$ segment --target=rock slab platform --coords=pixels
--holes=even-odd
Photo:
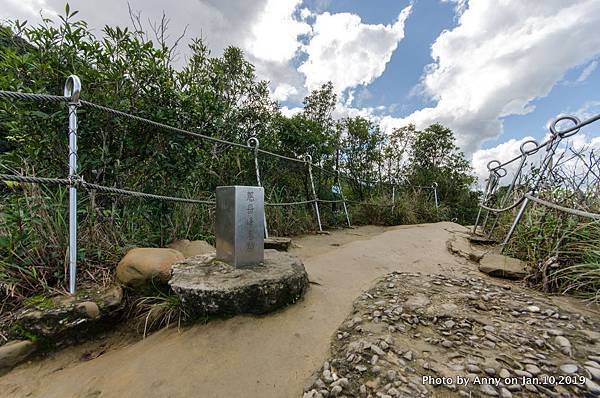
[[[265,314],[294,303],[304,295],[308,286],[308,276],[302,263],[297,257],[274,250],[265,250],[264,263],[255,266],[243,267],[235,267],[216,259],[214,254],[197,256],[180,261],[173,265],[172,276],[169,284],[191,313],[197,315],[240,314]]]

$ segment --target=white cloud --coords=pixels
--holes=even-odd
[[[568,114],[572,114],[578,118],[582,121],[590,118],[599,114],[600,114],[600,100],[591,100],[585,102],[580,108],[573,112],[567,111],[563,113]]]
[[[298,40],[298,36],[306,34],[310,31],[310,25],[304,22],[297,20],[293,15],[296,9],[303,0],[268,0],[264,9],[256,22],[252,27],[252,35],[251,39],[247,40],[244,47],[255,57],[264,60],[282,63],[288,61],[294,57],[301,44]]]
[[[297,37],[310,32],[310,25],[295,16],[302,0],[257,0],[253,1],[239,0],[224,1],[218,0],[189,0],[178,2],[177,7],[173,7],[161,0],[105,0],[101,6],[96,2],[81,0],[69,0],[71,10],[80,10],[78,17],[86,20],[93,31],[98,34],[105,25],[129,26],[131,23],[128,10],[128,2],[134,11],[141,11],[142,21],[159,21],[164,11],[170,20],[169,32],[172,40],[179,36],[187,25],[187,34],[180,47],[176,65],[183,65],[189,52],[186,40],[202,36],[214,55],[219,56],[226,46],[233,45],[242,48],[251,62],[255,65],[258,78],[271,80],[273,90],[282,95],[286,92],[297,97],[305,93],[297,90],[295,94],[288,88],[279,88],[283,84],[302,89],[304,81],[303,76],[291,66],[289,61],[297,54],[301,44]],[[56,16],[64,14],[65,0],[0,0],[0,19],[27,19],[32,23],[40,22],[40,10],[47,16],[57,20]]]
[[[306,88],[311,89],[317,88],[322,84],[328,81],[332,81],[337,92],[341,92],[348,88],[370,83],[384,72],[385,68],[398,44],[404,38],[404,23],[411,10],[411,5],[402,10],[394,24],[388,25],[379,24],[375,25],[361,23],[361,19],[358,15],[347,13],[341,13],[331,14],[326,12],[317,16],[314,25],[309,44],[304,48],[309,58],[297,69],[306,76]]]
[[[411,122],[421,128],[436,122],[447,125],[457,132],[459,145],[468,153],[475,151],[484,140],[496,137],[502,132],[502,116],[530,113],[534,108],[530,100],[546,96],[566,71],[587,61],[600,51],[600,37],[597,33],[597,28],[600,24],[600,10],[597,0],[585,0],[565,2],[561,0],[549,0],[534,3],[517,0],[505,0],[496,2],[470,1],[458,20],[458,26],[441,34],[433,44],[431,54],[435,62],[427,67],[420,86],[422,93],[437,102],[436,106],[419,110],[396,122],[405,124]]]
[[[282,83],[276,87],[272,94],[273,99],[277,101],[285,101],[292,96],[298,94],[298,90],[294,87],[286,83]]]
[[[586,80],[593,72],[597,67],[598,65],[598,60],[594,60],[588,64],[582,71],[578,78],[577,77],[576,82],[582,82]]]
[[[4,0],[3,9],[0,13],[0,19],[7,19],[18,18],[22,20],[26,20],[31,18],[38,19],[41,10],[46,16],[56,16],[57,14],[53,9],[48,6],[46,0]]]

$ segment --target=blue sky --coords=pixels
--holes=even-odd
[[[331,79],[340,98],[336,110],[336,117],[361,115],[379,122],[386,131],[411,123],[422,129],[437,121],[454,129],[458,142],[480,176],[485,175],[485,164],[492,159],[505,160],[517,154],[521,142],[532,137],[539,140],[544,138],[548,121],[563,112],[585,117],[600,112],[600,72],[598,67],[600,52],[600,3],[596,0],[555,0],[533,1],[511,0],[375,0],[184,0],[168,3],[163,0],[129,0],[132,9],[141,12],[144,20],[158,20],[165,10],[174,38],[187,26],[186,41],[202,35],[214,54],[219,55],[228,44],[240,47],[255,66],[258,76],[269,81],[273,98],[279,101],[285,114],[299,111],[304,97],[313,89]],[[120,0],[104,0],[102,7],[87,0],[71,0],[70,5],[100,36],[103,25],[130,25],[127,2]],[[64,0],[0,0],[0,19],[28,19],[32,24],[40,21],[39,13],[55,19],[64,11]],[[580,142],[600,144],[599,133],[590,127],[579,135]],[[183,63],[187,55],[183,46],[178,62]]]

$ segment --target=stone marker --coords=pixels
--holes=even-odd
[[[264,261],[264,192],[262,187],[238,186],[216,187],[216,258],[236,267],[256,265]]]

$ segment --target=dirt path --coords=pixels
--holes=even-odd
[[[447,276],[461,275],[474,268],[448,252],[445,244],[452,231],[465,231],[464,227],[451,223],[432,224],[386,228],[372,227],[335,231],[330,235],[300,237],[293,252],[303,259],[312,285],[303,301],[281,312],[265,317],[239,317],[191,327],[179,332],[175,329],[161,331],[141,341],[126,340],[127,344],[108,351],[95,359],[83,362],[77,358],[94,343],[63,350],[44,360],[22,365],[0,379],[0,396],[37,397],[292,397],[301,396],[305,383],[328,355],[331,336],[350,311],[353,300],[372,285],[374,280],[392,271],[419,271],[425,273],[443,273]]]

